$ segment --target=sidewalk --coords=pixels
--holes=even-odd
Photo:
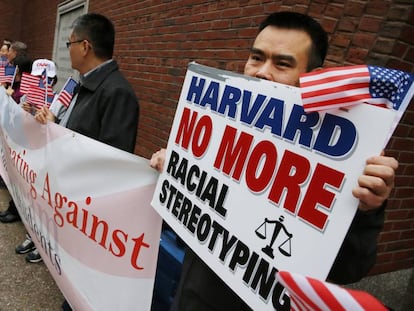
[[[44,263],[26,263],[25,259],[25,255],[19,255],[15,253],[15,246],[19,244],[24,239],[25,233],[24,225],[20,222],[8,224],[0,223],[0,287],[1,291],[0,300],[0,311],[20,311],[24,310],[39,311],[54,311],[61,310],[61,305],[64,299],[61,293],[50,274]],[[0,211],[7,209],[9,198],[8,190],[0,189]]]

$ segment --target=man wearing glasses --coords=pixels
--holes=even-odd
[[[69,107],[61,120],[57,120],[54,114],[45,107],[38,111],[35,117],[40,122],[45,124],[47,120],[56,121],[61,125],[91,138],[128,152],[134,153],[139,115],[138,100],[133,89],[119,70],[117,62],[112,59],[115,39],[115,30],[111,21],[99,14],[90,13],[78,17],[73,24],[73,29],[68,42],[66,44],[69,50],[72,68],[80,72],[80,83],[76,90]],[[62,310],[71,310],[70,306],[66,300],[62,306]]]
[[[139,114],[138,100],[133,89],[120,71],[117,62],[112,59],[114,47],[115,30],[111,21],[99,14],[89,13],[79,17],[74,21],[72,31],[69,40],[66,44],[69,50],[72,68],[80,72],[80,84],[76,91],[68,110],[59,122],[63,126],[89,137],[117,148],[133,153],[135,146]],[[44,123],[48,120],[55,121],[55,116],[46,108],[42,108],[36,115],[37,120]]]

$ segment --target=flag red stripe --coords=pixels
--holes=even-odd
[[[302,93],[302,99],[303,99],[330,94],[336,93],[343,92],[355,89],[365,89],[369,87],[369,83],[352,83],[354,84],[349,84],[332,87],[321,90],[311,91]]]
[[[368,79],[366,83],[369,85],[369,73],[367,72],[357,72],[359,73],[341,74],[340,76],[339,72],[336,76],[324,77],[323,77],[322,73],[320,79],[312,80],[313,81],[300,80],[300,87],[303,88],[322,84],[327,83],[338,82],[336,81],[352,80],[358,78],[364,78]]]
[[[318,294],[319,296],[329,308],[331,310],[338,310],[338,311],[342,310],[346,310],[338,301],[333,295],[331,291],[320,281],[314,279],[308,278],[306,279],[315,290]]]
[[[311,309],[312,310],[316,311],[321,310],[302,290],[295,281],[290,273],[282,271],[278,271],[279,275],[289,287],[295,294],[295,295],[306,303]]]
[[[339,67],[324,68],[323,71],[324,72],[335,72],[348,71],[351,69],[358,69],[367,68],[367,66],[365,65],[353,65],[355,66]],[[301,74],[301,78],[302,77],[314,76],[316,74],[318,74],[318,71],[311,71],[313,72],[309,72]]]
[[[346,97],[335,98],[330,100],[321,101],[313,103],[306,104],[302,105],[307,108],[304,109],[309,109],[315,107],[324,107],[334,105],[345,104],[350,103],[354,103],[358,101],[368,100],[372,97],[368,94],[360,94],[358,95],[354,95]]]

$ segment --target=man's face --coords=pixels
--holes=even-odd
[[[8,51],[7,56],[9,62],[13,61],[16,58],[17,54],[17,53],[11,46]]]
[[[7,58],[8,53],[8,49],[7,45],[3,45],[0,50],[0,56],[3,56],[1,57],[6,56]]]
[[[83,47],[82,42],[78,42],[79,40],[80,39],[76,37],[73,32],[72,32],[69,38],[69,42],[73,42],[69,47],[69,53],[71,61],[71,67],[76,70],[80,71],[81,66],[82,62],[82,51]]]
[[[306,32],[298,30],[277,28],[278,27],[268,26],[260,32],[256,38],[244,69],[244,74],[255,77],[293,86],[299,86],[299,75],[307,71],[309,52],[311,45],[311,40],[309,36]]]

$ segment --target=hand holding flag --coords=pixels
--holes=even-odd
[[[35,76],[25,72],[24,71],[22,75],[20,89],[21,93],[26,94],[29,92],[30,88],[34,87],[38,85],[39,85],[39,77],[37,76]]]
[[[45,68],[40,77],[38,77],[37,84],[31,85],[28,91],[27,96],[27,102],[35,106],[37,109],[45,105],[49,106],[52,101],[54,96],[52,87],[47,78],[46,70]]]
[[[13,84],[16,72],[16,67],[11,65],[7,65],[3,68],[1,68],[0,73],[0,83],[8,83]]]

